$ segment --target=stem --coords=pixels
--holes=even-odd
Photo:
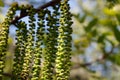
[[[36,12],[38,12],[42,9],[46,8],[50,6],[53,6],[59,3],[60,3],[61,0],[53,0],[41,6],[36,9]],[[15,16],[15,17],[11,22],[11,24],[14,24],[15,23],[20,19],[28,15],[28,13],[26,12],[21,14],[19,15],[21,16]]]

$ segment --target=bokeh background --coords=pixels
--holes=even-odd
[[[71,58],[72,64],[70,76],[70,80],[119,80],[120,78],[120,0],[71,0],[69,1],[71,9],[72,10],[70,10],[73,15],[73,20],[74,24],[72,25],[73,31],[72,38],[73,36],[72,47],[72,60]],[[16,28],[12,25],[10,27],[9,42],[8,51],[5,64],[6,64],[6,68],[4,70],[5,75],[4,80],[10,80],[11,73],[12,69],[13,60],[15,45],[15,32]],[[0,0],[0,21],[1,23],[4,19],[8,9],[13,2],[17,2],[20,4],[30,4],[34,5],[35,8],[44,4],[45,3],[49,2],[51,0]]]

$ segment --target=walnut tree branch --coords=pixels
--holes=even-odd
[[[44,5],[41,6],[36,9],[36,12],[40,11],[42,9],[46,8],[50,6],[53,6],[60,3],[61,0],[53,0],[49,2],[44,4]],[[11,24],[14,24],[15,23],[20,19],[28,15],[28,13],[26,12],[22,14],[19,15],[21,16],[17,16],[14,18],[15,19],[11,21]]]

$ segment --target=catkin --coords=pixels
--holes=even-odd
[[[38,13],[38,24],[37,22],[38,25],[36,35],[36,40],[37,38],[35,45],[35,50],[34,57],[33,61],[34,61],[32,73],[32,79],[30,80],[39,80],[40,76],[40,72],[41,68],[40,69],[41,61],[42,50],[43,42],[43,36],[45,28],[45,23],[44,19],[45,15],[45,11],[44,10],[40,10]]]
[[[55,68],[56,72],[56,80],[68,80],[70,71],[71,61],[70,62],[71,56],[71,39],[72,41],[71,35],[72,31],[71,24],[72,26],[71,15],[69,11],[70,9],[68,2],[68,0],[62,0],[60,4],[60,21],[59,19],[60,23],[60,27],[58,29],[59,33],[58,40],[58,52],[55,54],[57,55],[56,60],[56,70]]]
[[[8,44],[8,40],[9,28],[10,24],[11,26],[11,21],[12,21],[15,14],[16,9],[17,10],[18,5],[19,4],[16,3],[12,4],[8,11],[5,19],[3,23],[1,23],[1,26],[2,28],[0,32],[0,80],[2,80],[3,68],[4,70],[5,64],[4,65],[5,62],[5,57],[7,50]]]
[[[26,80],[30,78],[31,66],[30,66],[32,62],[31,60],[32,58],[33,53],[34,55],[34,44],[35,30],[35,22],[34,24],[35,19],[34,16],[35,12],[33,6],[30,7],[30,5],[28,9],[29,23],[29,29],[27,35],[27,39],[25,51],[24,61],[22,62],[24,62],[23,65],[21,74],[22,78],[22,80]]]
[[[13,75],[16,76],[11,79],[17,79],[17,80],[21,78],[20,74],[21,74],[23,64],[23,60],[25,55],[25,46],[27,34],[27,26],[25,22],[21,21],[20,21],[16,23],[17,30],[16,31],[16,44],[15,53],[14,58],[15,56],[14,60],[13,69]]]

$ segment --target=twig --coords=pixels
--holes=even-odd
[[[41,6],[36,9],[36,12],[40,11],[42,9],[46,8],[50,6],[53,6],[60,3],[61,0],[53,0]],[[28,15],[27,11],[26,13],[20,14],[20,16],[16,16],[14,19],[14,20],[11,21],[11,24],[14,24],[15,23],[20,19]]]

